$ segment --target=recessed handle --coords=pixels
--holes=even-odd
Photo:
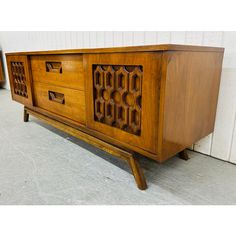
[[[56,92],[52,91],[48,91],[49,100],[50,100],[54,102],[60,103],[61,104],[65,104],[65,98],[64,94],[63,94]]]
[[[62,73],[62,66],[61,62],[47,62],[45,63],[46,67],[46,72],[61,73]]]

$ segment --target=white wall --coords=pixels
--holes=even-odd
[[[0,47],[4,52],[9,52],[35,50],[66,49],[73,48],[106,47],[118,46],[139,45],[166,43],[187,44],[216,46],[221,46],[225,47],[225,52],[220,90],[215,127],[214,133],[201,140],[193,146],[194,150],[231,162],[236,163],[236,88],[236,32],[139,32],[134,32],[0,32]],[[9,84],[7,80],[5,87],[9,90]]]

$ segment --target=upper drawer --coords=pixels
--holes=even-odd
[[[45,56],[31,56],[31,67],[32,71],[33,81],[43,82],[44,83],[48,83],[59,86],[71,88],[75,89],[84,90],[83,62],[82,55],[49,55]]]

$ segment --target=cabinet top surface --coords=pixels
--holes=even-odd
[[[10,52],[5,54],[8,55],[33,55],[54,54],[77,54],[96,53],[109,53],[130,52],[145,52],[166,51],[203,51],[220,52],[224,52],[224,48],[220,47],[197,46],[191,45],[187,45],[165,44],[161,44],[160,45],[156,45],[134,46],[122,47],[100,48],[78,49],[57,50],[41,51],[19,52]]]

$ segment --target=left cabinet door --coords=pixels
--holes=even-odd
[[[7,58],[7,62],[9,77],[11,89],[12,99],[25,105],[33,105],[32,96],[32,81],[30,67],[30,62],[27,56],[21,55],[23,56],[13,55],[7,55],[6,58]]]

